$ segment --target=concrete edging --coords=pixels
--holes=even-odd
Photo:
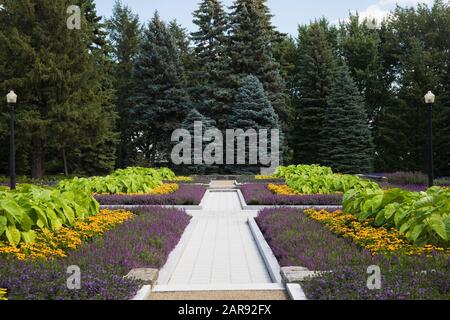
[[[260,252],[266,266],[269,272],[270,277],[274,283],[282,283],[281,268],[279,264],[270,247],[265,239],[254,218],[248,218],[248,224],[254,239]]]
[[[143,286],[131,300],[136,301],[144,301],[148,300],[150,296],[152,291],[152,287],[150,285],[147,285]]]
[[[297,301],[304,301],[308,300],[302,288],[299,284],[294,284],[290,283],[292,284],[286,284],[286,289],[291,299]]]
[[[165,264],[161,270],[160,268],[159,275],[157,285],[166,285],[169,281],[174,271],[180,260],[190,238],[194,230],[198,223],[198,219],[192,218],[190,223],[185,230],[178,244],[175,248],[170,254]]]

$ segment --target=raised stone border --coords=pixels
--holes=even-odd
[[[169,281],[172,274],[180,260],[186,246],[198,222],[196,219],[192,219],[190,223],[185,230],[178,244],[174,250],[170,254],[163,268],[160,270],[159,275],[157,282],[158,285],[166,285]]]
[[[157,279],[159,271],[157,269],[143,268],[138,269],[134,269],[129,272],[125,277],[130,279],[142,281],[147,284],[142,287],[132,299],[136,301],[141,301],[148,300],[152,291],[152,289],[156,284]]]
[[[281,270],[280,266],[269,245],[265,239],[254,218],[248,218],[248,224],[261,255],[268,270],[271,278],[274,283],[282,283]]]
[[[291,300],[300,301],[304,301],[308,300],[302,288],[299,284],[293,283],[288,283],[290,284],[286,284],[286,289],[291,299]]]

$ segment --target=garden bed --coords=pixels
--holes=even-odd
[[[448,299],[450,295],[450,275],[448,271],[449,255],[433,251],[427,255],[419,255],[409,256],[402,254],[379,254],[373,255],[371,251],[363,248],[348,238],[343,238],[333,233],[321,223],[310,218],[300,210],[292,208],[263,209],[257,220],[258,224],[281,266],[302,266],[314,271],[334,271],[315,278],[309,279],[301,284],[309,299],[318,300],[329,299],[356,300],[379,299],[383,300],[390,299],[398,300],[411,299]],[[368,275],[367,271],[368,267],[373,265],[381,267],[382,287],[378,290],[369,290],[367,286]]]
[[[323,205],[328,206],[342,205],[343,194],[334,194],[324,195],[320,194],[312,195],[281,195],[275,194],[268,189],[267,184],[257,183],[255,184],[243,184],[240,188],[247,205]]]
[[[11,254],[0,255],[0,288],[6,288],[8,299],[43,300],[116,300],[132,299],[143,284],[123,277],[133,268],[161,268],[165,263],[170,253],[178,243],[191,218],[182,210],[154,207],[140,210],[132,218],[113,229],[105,232],[103,235],[83,244],[75,250],[69,250],[66,257],[43,259],[31,259],[20,260]],[[78,266],[81,271],[81,290],[68,290],[67,285],[68,276],[67,271],[68,266]]]
[[[206,187],[199,185],[195,185],[181,184],[176,192],[170,194],[154,195],[147,194],[139,195],[95,195],[95,199],[103,206],[140,206],[155,205],[159,206],[174,205],[185,205],[183,206],[191,205],[198,206],[201,202],[206,191]]]

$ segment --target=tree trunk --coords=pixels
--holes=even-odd
[[[42,139],[38,137],[33,137],[32,142],[32,147],[33,151],[32,158],[32,178],[35,179],[41,179],[43,178],[45,173],[44,166],[44,155],[43,148]]]
[[[64,147],[62,150],[63,161],[64,163],[64,172],[66,177],[70,176],[69,175],[67,161],[66,153],[66,149]]]

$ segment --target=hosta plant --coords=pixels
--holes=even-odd
[[[344,196],[344,210],[355,215],[361,220],[372,218],[376,226],[388,226],[395,227],[411,241],[418,245],[431,244],[440,244],[446,246],[450,245],[450,190],[438,187],[428,189],[426,192],[411,192],[400,189],[382,190],[371,190],[357,189],[348,191]]]
[[[63,190],[44,188],[31,185],[21,185],[18,190],[10,191],[0,191],[0,240],[6,240],[12,245],[17,245],[21,242],[29,243],[33,242],[36,235],[35,229],[48,229],[54,231],[58,231],[62,226],[71,227],[78,221],[99,213],[99,205],[95,199],[88,193],[80,191],[75,192]]]
[[[286,184],[292,189],[301,194],[327,194],[345,192],[353,188],[379,189],[376,183],[351,175],[346,175],[334,174],[331,168],[314,165],[301,165],[295,166],[281,167],[277,168],[276,177],[282,177],[286,179]]]
[[[88,192],[99,194],[138,193],[148,193],[153,189],[161,185],[164,179],[165,180],[175,179],[175,174],[170,169],[164,168],[157,169],[151,168],[130,167],[132,168],[122,169],[116,171],[110,175],[105,177],[79,178],[75,178],[71,180],[65,180],[58,184],[58,188],[64,190],[81,190]]]

